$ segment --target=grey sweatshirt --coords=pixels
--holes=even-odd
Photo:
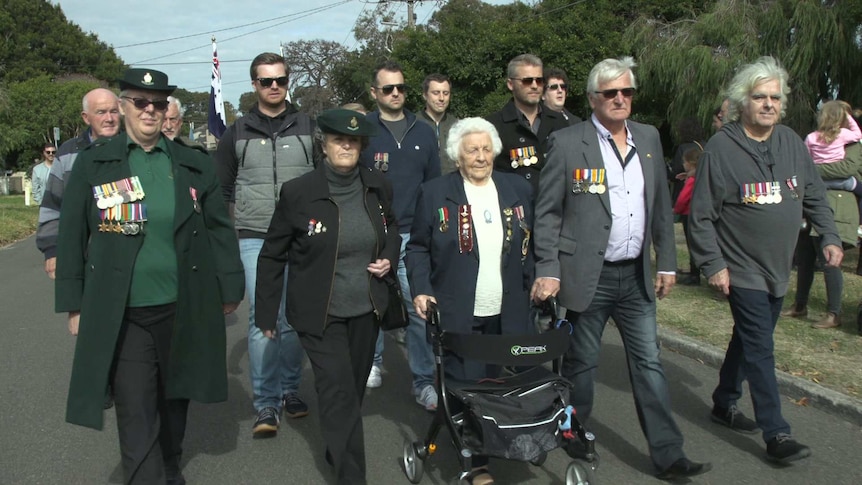
[[[740,122],[735,122],[727,125],[710,139],[698,164],[690,212],[691,247],[696,263],[708,278],[726,267],[729,271],[731,286],[768,292],[777,298],[785,295],[789,280],[793,254],[803,214],[807,216],[816,230],[822,237],[822,245],[841,245],[831,210],[825,197],[825,188],[800,137],[788,127],[778,124],[769,138],[761,143],[747,137]],[[780,184],[781,203],[773,204],[744,203],[742,189],[745,184],[770,183],[774,181]],[[795,197],[787,183],[796,177]]]

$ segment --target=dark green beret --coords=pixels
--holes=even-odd
[[[117,80],[121,90],[130,89],[138,89],[163,93],[169,95],[176,89],[176,86],[168,84],[168,76],[164,73],[153,69],[131,68],[126,70],[122,78]]]
[[[358,136],[372,136],[376,134],[376,129],[373,124],[369,122],[363,114],[352,110],[344,109],[332,109],[322,112],[317,118],[317,123],[322,132],[332,134],[342,134]]]

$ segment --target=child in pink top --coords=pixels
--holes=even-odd
[[[824,103],[818,115],[818,130],[807,135],[805,143],[815,164],[833,163],[843,160],[845,156],[845,145],[862,141],[862,132],[851,114],[851,106],[843,101],[835,100]],[[862,186],[854,176],[843,179],[823,179],[824,183],[828,189],[832,189],[849,191],[855,194],[860,214],[860,225],[857,231],[862,238]]]
[[[862,132],[851,115],[850,105],[842,101],[835,100],[824,103],[818,115],[818,129],[806,136],[805,143],[815,164],[833,163],[843,160],[845,156],[845,145],[862,140]],[[844,179],[832,179],[824,180],[827,188],[850,191],[855,191],[858,183],[854,176]]]

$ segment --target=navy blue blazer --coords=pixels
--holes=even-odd
[[[406,266],[412,294],[436,297],[441,313],[441,325],[445,330],[460,333],[471,333],[479,262],[478,246],[483,242],[476,240],[472,251],[462,254],[459,249],[458,207],[467,204],[461,173],[456,171],[424,183],[418,195],[410,239],[406,247]],[[531,243],[528,242],[527,256],[522,256],[522,245],[526,237],[514,209],[523,206],[524,224],[531,232],[533,221],[533,209],[531,199],[531,185],[519,175],[494,171],[491,176],[497,188],[500,207],[499,216],[506,232],[506,212],[511,209],[512,234],[507,248],[502,251],[500,258],[500,271],[503,289],[501,316],[502,334],[532,333],[534,328],[529,319],[529,291],[532,283],[534,266]],[[439,210],[445,207],[448,211],[448,229],[442,232]]]

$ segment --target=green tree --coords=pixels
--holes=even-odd
[[[258,100],[257,95],[255,91],[251,91],[242,94],[239,99],[239,111],[244,114],[246,114],[256,105]]]
[[[60,80],[52,80],[50,76],[44,74],[28,80],[7,85],[7,96],[9,109],[0,111],[0,133],[4,133],[0,140],[0,157],[7,158],[7,165],[27,166],[34,158],[38,158],[43,143],[53,142],[53,127],[60,127],[61,142],[79,135],[86,127],[81,117],[82,99],[87,92],[100,86],[99,81],[82,79]]]
[[[787,0],[749,1],[739,0],[719,0],[707,12],[674,21],[664,21],[643,17],[636,20],[626,32],[625,42],[636,55],[641,65],[639,75],[642,82],[639,95],[660,100],[666,107],[664,115],[673,123],[686,116],[695,116],[707,127],[713,109],[720,104],[726,84],[740,65],[750,62],[762,55],[771,55],[777,58],[790,73],[791,92],[784,122],[802,134],[812,129],[815,109],[820,101],[837,97],[857,106],[862,100],[862,85],[857,78],[862,68],[862,48],[859,37],[862,18],[862,3],[849,1]]]
[[[83,32],[79,26],[68,21],[59,5],[53,5],[46,0],[0,0],[0,54],[0,81],[13,82],[23,81],[42,74],[56,76],[75,73],[89,74],[99,79],[110,80],[119,77],[125,68],[123,63],[113,50],[93,34]]]

